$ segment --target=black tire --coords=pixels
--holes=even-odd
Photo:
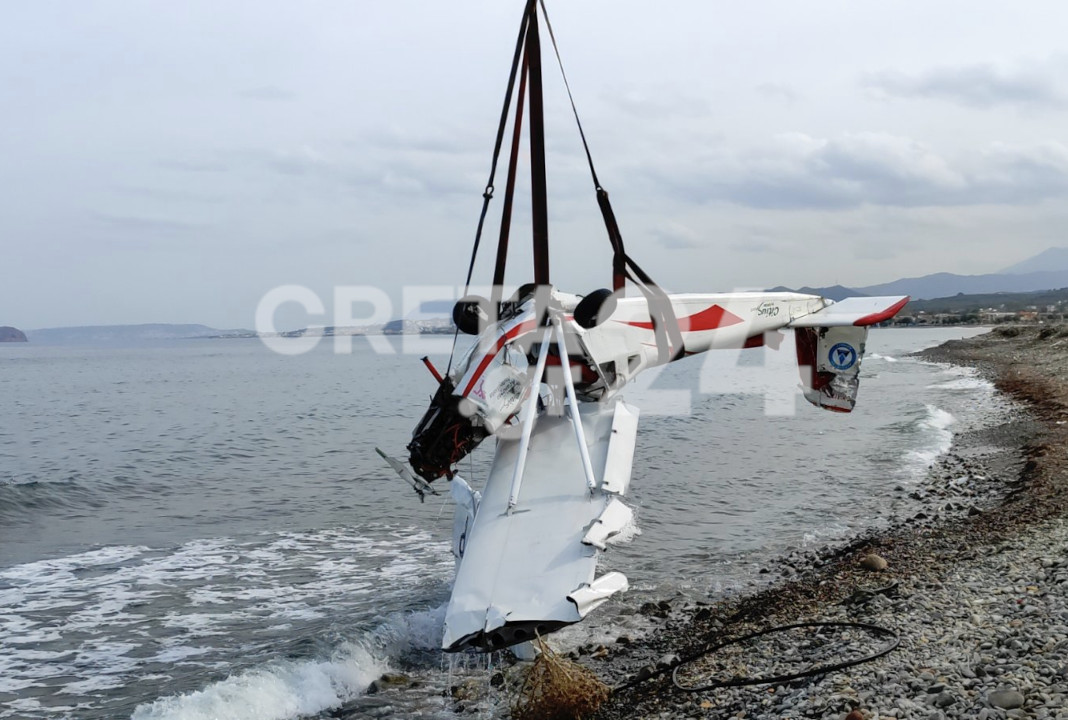
[[[599,289],[588,294],[579,302],[574,311],[573,315],[577,324],[584,329],[591,329],[608,319],[616,309],[617,297],[610,289]]]
[[[456,326],[461,332],[471,335],[478,335],[486,328],[490,319],[489,309],[490,301],[486,298],[475,295],[469,295],[458,301],[453,308],[452,318]]]

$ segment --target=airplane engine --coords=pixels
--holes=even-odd
[[[828,327],[799,327],[795,329],[796,350],[804,397],[812,404],[825,409],[840,412],[851,412],[855,404],[859,385],[859,373],[868,331],[867,327],[847,326]]]

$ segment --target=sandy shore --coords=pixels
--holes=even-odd
[[[783,579],[758,594],[714,605],[644,608],[650,615],[661,615],[662,629],[643,642],[629,643],[628,639],[579,659],[612,686],[651,676],[633,687],[615,692],[598,714],[599,718],[844,718],[967,718],[1068,718],[1068,412],[1068,329],[1007,328],[968,340],[955,341],[923,353],[928,359],[978,367],[1002,392],[1019,401],[1021,409],[999,427],[957,435],[952,449],[931,471],[924,490],[926,510],[833,552],[796,554],[772,570]],[[675,688],[669,667],[706,647],[757,629],[811,620],[846,620],[877,624],[898,632],[901,647],[882,658],[848,669],[786,684],[689,693]],[[797,647],[807,636],[798,635],[778,644],[765,640],[746,647],[714,666],[706,660],[684,666],[686,676],[704,685],[717,678],[805,668],[807,659]],[[857,634],[833,652],[860,655],[883,646],[885,640]],[[888,561],[883,571],[867,570],[859,561],[871,552]]]

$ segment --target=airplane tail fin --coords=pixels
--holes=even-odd
[[[868,331],[867,327],[841,326],[837,327],[800,327],[795,329],[797,357],[804,397],[812,404],[825,409],[840,412],[850,412],[854,408],[859,387],[859,372]]]
[[[813,405],[837,412],[850,412],[854,408],[859,387],[859,374],[869,327],[889,320],[908,304],[909,296],[888,296],[884,297],[855,297],[829,304],[816,312],[792,320],[788,325],[795,329],[796,349],[804,396]]]

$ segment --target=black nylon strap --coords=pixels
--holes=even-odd
[[[505,98],[502,109],[487,183],[483,195],[483,203],[477,226],[463,294],[467,296],[471,281],[488,209],[493,196],[495,175],[507,124],[509,110],[526,38],[529,22],[537,0],[528,0],[521,23],[514,52]],[[459,331],[458,327],[454,333],[450,357],[446,372],[446,378],[451,371],[451,366],[454,358]]]
[[[522,129],[522,122],[527,75],[527,59],[525,53],[516,104],[516,109],[513,127],[513,135],[503,204],[500,230],[491,296],[491,308],[497,308],[500,301],[504,282],[515,186]]]
[[[478,224],[471,258],[465,282],[465,296],[470,285],[479,246],[489,203],[493,196],[494,188],[493,184],[499,157],[507,124],[509,109],[521,58],[530,19],[537,0],[528,0],[522,21],[516,44],[504,103],[502,109],[492,160],[488,181],[483,195],[484,201]]]
[[[630,278],[646,298],[662,361],[673,360],[685,351],[678,322],[667,294],[626,254],[622,236],[607,193],[601,185],[597,176],[592,156],[569,84],[551,23],[543,0],[538,0],[551,40],[582,142],[594,185],[599,205],[613,251],[613,290],[623,290],[626,278]]]
[[[536,12],[536,5],[532,5],[531,15],[528,22],[526,59],[528,64],[529,96],[529,148],[531,172],[531,198],[534,281],[537,285],[550,285],[548,231],[547,188],[540,37]]]

